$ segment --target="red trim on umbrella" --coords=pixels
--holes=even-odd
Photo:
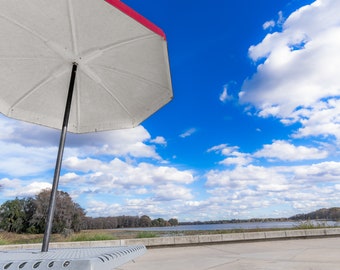
[[[161,29],[157,26],[144,17],[128,6],[119,0],[104,0],[124,13],[140,23],[152,31],[159,35],[165,39],[166,39],[165,33],[164,33],[162,29]]]

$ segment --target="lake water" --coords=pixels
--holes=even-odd
[[[244,229],[256,229],[287,228],[293,228],[298,226],[302,224],[301,222],[292,222],[289,221],[285,222],[249,222],[239,223],[217,224],[212,224],[190,225],[183,225],[171,227],[159,227],[137,228],[130,228],[127,230],[144,231],[179,231],[212,230],[221,230]],[[339,224],[333,221],[311,221],[316,225],[320,224],[330,226],[339,226]]]

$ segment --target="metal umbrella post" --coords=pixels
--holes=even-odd
[[[53,220],[56,204],[56,199],[59,180],[65,143],[67,131],[68,122],[70,113],[72,100],[75,81],[77,68],[77,64],[73,63],[70,80],[68,93],[65,110],[62,128],[60,138],[59,146],[54,175],[49,205],[47,219],[46,227],[45,229],[43,242],[41,252],[47,252],[48,250],[51,232],[52,230]]]

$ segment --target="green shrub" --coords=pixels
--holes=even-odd
[[[314,222],[310,220],[306,220],[308,221],[302,221],[296,226],[294,227],[297,229],[308,229],[323,228],[328,227],[327,223],[325,222],[317,222],[317,224],[314,220]]]
[[[112,240],[116,240],[116,239],[113,235],[105,234],[96,234],[92,235],[82,234],[77,234],[79,235],[75,235],[70,238],[70,241],[75,241],[73,242],[82,241],[99,241]]]
[[[4,240],[0,239],[0,245],[7,245],[9,243]]]
[[[137,238],[153,238],[157,237],[157,234],[153,232],[140,232],[137,234]]]

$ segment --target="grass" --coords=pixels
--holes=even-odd
[[[93,234],[80,233],[73,236],[71,236],[70,240],[71,242],[86,241],[98,241],[113,240],[117,240],[117,239],[114,235],[110,234],[101,233]]]
[[[0,239],[0,245],[5,245],[10,244],[8,242],[2,239]]]
[[[102,241],[109,240],[126,239],[137,238],[138,232],[134,231],[126,230],[84,230],[79,233],[74,233],[67,236],[60,234],[51,234],[51,242],[68,242],[91,241]],[[21,234],[11,233],[0,231],[0,245],[23,244],[27,244],[42,243],[43,239],[43,234]]]
[[[324,228],[328,227],[326,222],[318,222],[316,223],[309,220],[305,221],[301,221],[298,225],[293,228],[298,229],[309,229]]]
[[[153,232],[142,231],[138,233],[136,238],[154,238],[160,236],[154,232]]]

